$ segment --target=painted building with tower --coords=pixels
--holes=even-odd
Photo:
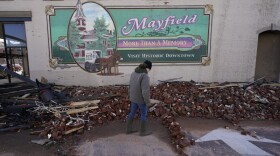
[[[183,81],[210,82],[249,82],[265,77],[267,81],[279,82],[280,74],[280,0],[230,0],[226,1],[208,0],[202,1],[182,0],[162,1],[140,0],[132,1],[128,0],[118,1],[113,0],[101,1],[73,0],[7,0],[0,2],[0,59],[1,65],[7,65],[11,68],[21,65],[23,75],[33,80],[45,77],[49,82],[64,85],[98,86],[120,84],[128,84],[130,74],[138,64],[147,59],[153,61],[153,68],[150,72],[151,83],[155,84],[162,80],[178,78]],[[123,75],[108,76],[86,71],[76,62],[85,62],[86,55],[104,58],[112,56],[115,52],[120,55],[118,59],[118,70]],[[71,19],[75,19],[79,38],[75,40],[75,36],[69,37],[69,27]],[[92,17],[87,17],[88,9],[92,9]],[[102,9],[106,14],[98,14]],[[74,41],[80,42],[73,47]],[[90,27],[88,23],[94,23]],[[95,19],[96,15],[100,18]],[[110,19],[114,22],[109,23]]]

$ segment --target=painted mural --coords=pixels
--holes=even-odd
[[[205,15],[205,8],[184,8],[186,9],[178,8],[155,8],[151,9],[147,8],[128,9],[116,8],[111,8],[109,11],[116,22],[118,41],[118,46],[117,48],[123,59],[122,61],[127,63],[140,62],[148,58],[154,62],[163,63],[200,63],[202,58],[203,57],[207,57],[209,53],[208,44],[209,46],[209,24],[210,20],[209,15]]]
[[[116,52],[116,38],[115,27],[111,18],[108,12],[101,6],[95,3],[90,3],[92,2],[82,4],[78,1],[76,9],[71,18],[68,27],[68,31],[67,38],[69,46],[69,50],[72,54],[73,58],[79,66],[89,72],[96,72],[101,71],[105,73],[112,74],[111,68],[117,65],[118,58]]]
[[[76,7],[57,7],[51,6],[46,11],[48,19],[50,43],[50,57],[58,59],[60,64],[77,64],[86,71],[105,75],[118,74],[118,65],[138,63],[148,59],[155,63],[205,64],[210,58],[210,47],[212,13],[213,9],[211,5],[201,6],[180,6],[172,8],[156,7],[152,8],[140,7],[104,7],[94,2],[90,2],[82,3],[78,0]]]

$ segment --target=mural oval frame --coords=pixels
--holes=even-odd
[[[82,3],[78,0],[76,7],[76,9],[69,20],[67,34],[67,38],[69,50],[71,56],[78,66],[84,70],[90,73],[98,73],[106,68],[104,62],[116,53],[117,43],[117,38],[116,27],[112,17],[109,12],[106,8],[99,4],[95,2],[88,2]]]

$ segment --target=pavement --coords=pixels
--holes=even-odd
[[[178,155],[171,142],[167,129],[161,123],[160,119],[149,120],[149,126],[153,133],[152,135],[142,137],[137,133],[125,135],[125,122],[120,120],[93,127],[85,131],[81,134],[70,135],[53,144],[45,145],[35,144],[31,141],[40,137],[28,134],[33,130],[21,130],[13,132],[5,132],[0,133],[0,156],[48,156],[52,155],[59,156],[142,156],[174,156]],[[276,156],[280,155],[280,121],[242,121],[237,125],[233,125],[224,120],[212,119],[188,118],[181,117],[176,119],[180,124],[181,130],[186,133],[186,137],[196,139],[195,145],[189,146],[184,149],[184,153],[190,156],[244,156]],[[255,135],[242,135],[240,129],[252,132]],[[134,123],[135,128],[139,128],[139,120]]]
[[[226,155],[237,156],[244,156],[242,155],[251,156],[267,156],[280,155],[280,121],[243,121],[238,125],[233,125],[223,120],[193,119],[195,118],[179,118],[178,121],[180,123],[182,131],[186,133],[187,137],[193,138],[196,140],[196,144],[188,147],[184,149],[184,153],[191,156],[203,156],[207,155],[212,156]],[[149,136],[141,137],[136,133],[129,135],[122,133],[125,124],[116,122],[111,124],[96,128],[86,135],[93,136],[81,142],[76,148],[76,155],[83,156],[120,156],[118,155],[127,156],[171,156],[178,155],[170,142],[167,130],[161,124],[159,120],[152,120],[150,123],[150,127],[153,132],[153,134]],[[254,136],[248,135],[242,135],[240,130],[241,128],[254,133]]]

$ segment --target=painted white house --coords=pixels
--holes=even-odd
[[[205,60],[201,60],[201,63],[188,63],[166,62],[153,63],[152,69],[149,73],[152,85],[161,80],[183,77],[179,80],[202,82],[247,82],[264,76],[268,80],[279,82],[280,76],[280,0],[201,0],[197,1],[189,0],[108,0],[101,0],[91,1],[81,0],[81,3],[95,2],[101,5],[105,8],[111,8],[115,7],[124,8],[135,8],[139,7],[152,9],[157,7],[169,9],[185,6],[201,6],[211,13],[211,24],[209,28],[208,55]],[[55,69],[50,63],[51,58],[50,49],[50,31],[47,16],[48,7],[53,6],[57,8],[62,7],[75,7],[77,0],[0,0],[0,40],[6,37],[3,28],[5,24],[14,24],[18,22],[24,24],[26,39],[26,49],[24,53],[26,70],[29,70],[28,75],[32,80],[39,79],[43,76],[51,83],[55,83],[61,85],[70,85],[93,86],[123,84],[128,84],[130,74],[139,63],[118,63],[119,74],[112,76],[106,76],[95,73],[90,73],[84,70],[76,64],[66,64],[68,68],[64,68],[65,64],[56,64]],[[5,53],[5,46],[0,52]],[[4,53],[1,57],[5,59]]]

